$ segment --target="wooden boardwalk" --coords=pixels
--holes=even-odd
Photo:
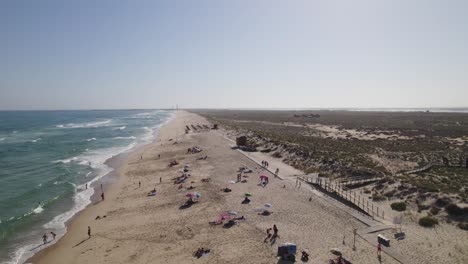
[[[348,205],[366,214],[373,219],[378,218],[385,219],[385,211],[381,208],[375,204],[369,201],[366,197],[348,189],[346,184],[339,182],[332,181],[328,179],[319,177],[309,177],[305,176],[299,178],[301,180],[315,186],[319,190],[325,193],[339,201]],[[376,181],[380,179],[367,179],[370,181]]]

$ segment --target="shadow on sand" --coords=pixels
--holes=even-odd
[[[50,241],[48,241],[45,243],[40,244],[35,247],[30,249],[30,251],[33,251],[39,248],[52,242],[52,240]]]
[[[91,238],[89,237],[81,241],[72,247],[73,248],[78,246],[82,244]]]

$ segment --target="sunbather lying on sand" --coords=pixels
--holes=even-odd
[[[247,197],[245,197],[243,201],[240,203],[244,204],[248,204],[252,201]]]
[[[337,256],[339,257],[335,259],[330,259],[329,262],[329,264],[352,264],[351,262],[345,259],[341,256]]]
[[[267,210],[265,210],[260,213],[257,214],[260,215],[267,216],[272,214],[273,213]]]
[[[171,161],[168,166],[170,167],[180,164],[175,160],[173,161]]]
[[[147,195],[148,196],[155,196],[156,194],[156,192],[155,187],[154,189],[150,191]]]
[[[209,253],[210,253],[210,249],[199,248],[194,254],[195,257],[199,258]]]
[[[231,192],[232,190],[228,188],[223,188],[225,189],[221,189],[222,191],[228,193],[226,192]]]

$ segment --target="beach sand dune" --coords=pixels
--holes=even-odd
[[[106,190],[106,200],[90,206],[71,221],[68,232],[58,243],[38,254],[30,261],[36,263],[243,263],[284,263],[276,257],[277,246],[284,242],[297,243],[299,252],[305,249],[310,255],[310,263],[328,263],[331,248],[340,248],[346,258],[355,263],[377,263],[376,245],[357,237],[355,252],[353,248],[353,228],[362,229],[366,226],[349,215],[321,198],[312,194],[310,188],[304,184],[299,189],[295,185],[295,181],[287,176],[283,181],[269,174],[241,153],[229,147],[230,142],[217,131],[206,130],[185,134],[185,126],[191,124],[209,124],[205,119],[195,114],[179,111],[174,119],[161,129],[157,139],[151,144],[130,155],[119,170],[120,179]],[[172,179],[180,175],[184,164],[189,164],[190,176],[183,186],[193,185],[195,191],[201,194],[199,202],[186,209],[178,209],[187,199],[188,190],[178,188]],[[244,216],[246,220],[239,220],[235,226],[226,229],[221,225],[209,225],[221,214],[228,211],[237,211],[236,217]],[[264,242],[267,228],[271,228],[275,223],[278,227],[280,238],[274,243]],[[246,183],[228,183],[236,180],[237,171],[240,166],[246,166],[254,170],[245,177]],[[268,216],[259,215],[255,209],[263,207],[267,203],[273,205],[269,210],[274,213]],[[198,259],[192,255],[200,247],[211,249],[210,253]],[[259,186],[258,176],[267,173],[271,182],[265,187]],[[187,148],[199,145],[203,151],[196,154],[187,154]],[[240,204],[247,192],[252,194],[250,204]],[[383,263],[399,263],[383,253],[382,258]],[[171,160],[178,160],[180,164],[173,167],[167,167]],[[88,240],[86,232],[89,225],[92,229],[92,237]],[[156,196],[146,196],[154,187],[157,192]],[[230,187],[231,192],[225,193],[220,189]],[[205,160],[196,160],[205,155],[209,157]],[[97,215],[106,217],[95,221]],[[425,263],[423,259],[412,263]],[[143,186],[138,187],[139,180]]]

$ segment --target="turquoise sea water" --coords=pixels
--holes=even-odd
[[[111,110],[107,111],[0,111],[0,263],[21,263],[42,248],[42,235],[46,232],[54,232],[61,236],[65,231],[65,222],[89,203],[94,190],[85,188],[85,183],[92,184],[113,169],[104,164],[109,158],[128,151],[138,145],[150,142],[160,126],[170,118],[173,112],[161,110]]]

